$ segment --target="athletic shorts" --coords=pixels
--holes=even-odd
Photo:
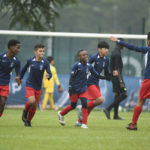
[[[101,94],[100,87],[95,85],[91,85],[89,86],[88,86],[87,90],[88,96],[88,100],[92,100],[90,101],[97,99],[97,98],[103,96]]]
[[[73,103],[76,103],[77,102],[79,98],[87,98],[87,92],[83,92],[83,93],[76,94],[72,94],[70,97],[70,101]]]
[[[28,98],[32,96],[36,96],[35,97],[36,102],[39,102],[42,91],[40,90],[36,90],[30,87],[26,87],[26,98]]]
[[[142,82],[139,94],[139,99],[141,100],[149,98],[150,100],[150,79],[144,79]]]
[[[4,97],[8,98],[9,92],[9,85],[0,85],[0,96],[4,96]]]

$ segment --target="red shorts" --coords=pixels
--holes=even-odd
[[[26,98],[28,98],[32,96],[36,96],[35,97],[36,102],[38,102],[40,98],[42,91],[40,90],[36,90],[30,87],[26,87]]]
[[[9,85],[0,85],[0,96],[4,96],[4,97],[8,98],[9,92]]]
[[[148,98],[150,99],[150,79],[144,79],[142,82],[142,83],[139,94],[139,99],[142,100]]]
[[[97,98],[103,96],[101,94],[100,87],[95,85],[90,85],[87,89],[88,96],[88,100],[92,100],[90,101],[97,99]]]
[[[87,98],[87,92],[85,92],[78,94],[74,94],[70,96],[70,100],[72,103],[76,103],[77,102],[79,98],[84,98],[82,97]]]

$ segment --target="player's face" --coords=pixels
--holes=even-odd
[[[20,52],[20,46],[21,48],[20,44],[16,44],[15,46],[11,46],[10,49],[13,54],[16,55]]]
[[[88,62],[88,54],[86,50],[85,51],[81,51],[79,55],[79,58],[81,62],[86,63]]]
[[[108,54],[108,49],[106,48],[98,48],[98,51],[101,57],[107,56]]]
[[[45,49],[43,48],[37,48],[39,49],[35,50],[35,54],[37,58],[42,59],[43,58],[45,53]]]
[[[147,45],[150,46],[150,40],[147,40]]]

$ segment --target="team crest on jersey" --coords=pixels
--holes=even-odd
[[[11,68],[14,67],[14,63],[13,61],[10,65]]]
[[[103,62],[103,68],[105,66],[105,62]]]
[[[40,70],[43,70],[43,65],[40,65]]]

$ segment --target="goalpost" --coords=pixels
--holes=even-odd
[[[49,50],[48,48],[48,55],[51,55],[52,51],[51,42],[52,44],[52,37],[71,38],[83,38],[100,39],[108,39],[112,36],[113,36],[126,39],[141,40],[146,40],[147,36],[148,35],[131,34],[119,34],[103,33],[80,33],[64,32],[48,32],[32,31],[22,31],[6,30],[0,30],[0,36],[14,36],[12,35],[19,36],[24,36],[29,37],[33,36],[38,37],[45,37],[49,38],[47,39],[50,46],[48,46]],[[128,61],[130,60],[125,60]],[[146,57],[145,58],[146,60]],[[136,64],[137,66],[137,63]]]

